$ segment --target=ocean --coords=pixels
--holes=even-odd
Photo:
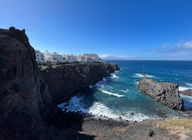
[[[181,90],[192,89],[192,61],[121,61],[115,60],[117,61],[106,61],[111,63],[118,64],[121,69],[113,74],[112,74],[96,84],[90,87],[89,93],[73,96],[70,101],[58,105],[58,107],[67,112],[77,112],[81,114],[99,116],[118,120],[139,121],[150,119],[154,119],[172,117],[181,116],[180,112],[171,109],[166,106],[159,103],[155,101],[155,100],[139,91],[138,87],[138,83],[143,77],[143,73],[149,77],[156,80],[161,81],[178,83],[180,85],[179,89]],[[187,96],[182,96],[186,109],[192,109],[192,98]]]

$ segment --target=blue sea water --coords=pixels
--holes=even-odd
[[[155,100],[139,91],[138,87],[138,83],[143,77],[143,73],[155,80],[162,81],[178,83],[180,86],[180,90],[188,89],[192,89],[192,61],[119,61],[109,61],[110,63],[114,63],[120,65],[120,70],[110,76],[103,79],[104,80],[99,82],[95,85],[90,87],[90,91],[84,95],[79,95],[75,96],[68,102],[59,105],[57,106],[65,111],[71,111],[98,116],[103,116],[108,118],[129,120],[130,121],[139,121],[147,119],[165,118],[166,117],[180,116],[180,113],[169,108],[155,101]],[[183,100],[184,98],[186,108],[189,109],[192,107],[192,97],[182,96]]]

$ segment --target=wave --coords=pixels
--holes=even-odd
[[[141,113],[135,113],[130,111],[130,112],[123,113],[123,114],[116,112],[113,111],[103,104],[99,102],[97,102],[93,104],[94,105],[90,107],[89,113],[95,116],[100,116],[110,118],[116,120],[121,120],[136,121],[141,121],[146,120],[151,118]]]
[[[58,105],[58,109],[59,107],[62,111],[69,112],[74,112],[86,115],[92,115],[97,117],[101,117],[110,118],[116,120],[120,120],[137,121],[141,121],[149,119],[155,117],[149,117],[141,113],[137,113],[133,111],[126,112],[122,114],[123,113],[115,112],[100,102],[95,102],[89,107],[87,107],[84,103],[83,105],[83,100],[82,102],[83,97],[75,96],[73,97],[72,97],[70,101],[63,103]]]
[[[114,79],[118,79],[119,77],[115,74],[111,74],[111,78]]]
[[[124,93],[128,93],[129,91],[129,89],[125,89],[127,90],[119,90]]]
[[[192,89],[192,87],[189,87],[179,86],[179,91],[183,91],[187,90]]]
[[[149,78],[153,78],[155,76],[146,74],[135,73],[135,76],[133,77],[144,78],[145,76]]]
[[[190,96],[184,95],[180,95],[184,102],[184,106],[187,111],[188,109],[191,110],[192,108],[192,97]]]
[[[105,83],[106,85],[107,79],[108,78],[103,78],[103,80],[98,82],[98,83],[94,85],[98,88],[100,88],[104,87]]]
[[[185,85],[192,87],[192,83],[185,83]]]
[[[59,108],[63,111],[68,112],[79,112],[83,114],[84,114],[88,113],[88,109],[83,107],[81,104],[82,97],[74,96],[70,99],[70,101],[59,104],[58,107]]]
[[[119,98],[125,96],[123,95],[122,95],[110,92],[102,89],[97,89],[104,93],[110,95],[114,96],[119,97]]]
[[[139,85],[139,82],[137,81],[134,83],[137,85]]]

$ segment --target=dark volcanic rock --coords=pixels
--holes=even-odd
[[[117,65],[109,64],[110,63],[96,62],[84,63],[80,62],[82,63],[76,63],[60,64],[44,65],[40,65],[41,79],[44,79],[48,86],[48,88],[52,97],[53,104],[57,104],[67,100],[78,92],[79,92],[87,88],[89,88],[90,85],[94,85],[95,84],[99,81],[103,79],[103,77],[105,77],[119,69]]]
[[[188,90],[180,91],[180,94],[183,94],[188,96],[192,96],[192,89],[190,89]]]
[[[178,84],[177,86],[177,84],[162,82],[158,82],[153,80],[146,77],[144,79],[139,82],[139,89],[146,94],[156,99],[156,101],[157,101],[165,105],[166,105],[171,108],[177,110],[184,110],[184,106],[183,101],[179,94]]]
[[[0,29],[0,101],[0,135],[3,135],[5,139],[9,139],[12,136],[21,134],[26,135],[32,131],[36,131],[41,130],[47,127],[49,118],[54,114],[55,110],[52,106],[48,91],[41,85],[40,78],[38,75],[38,68],[37,64],[35,60],[35,53],[33,48],[31,47],[25,32],[12,27],[8,30]]]

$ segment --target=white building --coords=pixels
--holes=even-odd
[[[47,51],[45,53],[41,53],[41,52],[37,50],[35,51],[36,53],[36,60],[38,63],[49,62],[53,63],[64,62],[78,62],[76,61],[83,62],[96,62],[101,61],[101,60],[97,54],[87,54],[79,55],[67,54],[61,55],[56,52],[52,53]]]
[[[77,60],[77,56],[70,54],[72,55],[64,54],[63,57],[67,62],[76,62]]]
[[[55,52],[53,53],[51,53],[47,51],[44,53],[44,56],[45,62],[49,62],[56,63],[61,62],[65,62],[65,60],[62,55],[59,54]]]
[[[39,63],[44,63],[45,62],[44,58],[44,54],[39,51],[40,50],[35,50],[36,57],[36,61]]]
[[[82,61],[89,62],[96,62],[101,61],[101,60],[97,54],[83,54],[82,59]]]

